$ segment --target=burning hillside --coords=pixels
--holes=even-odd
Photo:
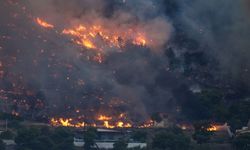
[[[167,91],[157,90],[158,94],[152,94],[148,92],[150,86],[153,86],[159,70],[167,69],[167,63],[157,64],[163,60],[161,49],[165,47],[172,31],[171,25],[163,15],[153,15],[159,9],[154,6],[148,8],[152,12],[152,17],[144,18],[143,10],[137,12],[131,7],[134,2],[122,1],[115,1],[109,4],[105,2],[97,0],[100,5],[93,4],[90,0],[80,1],[76,0],[68,5],[55,0],[49,0],[41,2],[8,0],[0,2],[0,8],[8,17],[0,15],[1,29],[9,32],[1,31],[0,51],[1,55],[0,62],[1,91],[0,96],[3,102],[2,111],[34,120],[46,120],[54,126],[82,127],[87,126],[102,126],[112,128],[149,127],[152,123],[149,119],[152,112],[161,105],[160,101],[171,96]],[[151,107],[152,99],[159,99],[159,103]],[[151,3],[139,2],[140,6],[145,6]],[[88,9],[78,7],[89,5]],[[114,10],[109,9],[114,6]]]
[[[77,128],[90,127],[112,128],[133,128],[146,128],[153,127],[153,121],[151,120],[145,122],[140,124],[135,124],[130,120],[127,119],[129,118],[126,118],[125,114],[121,114],[117,117],[112,117],[103,115],[99,115],[97,118],[90,120],[93,122],[91,123],[87,123],[83,121],[79,121],[83,119],[77,118],[78,119],[68,118],[51,118],[50,123],[53,126],[58,126],[73,127]]]
[[[247,13],[249,9],[240,2],[222,0],[219,4],[214,0],[204,2],[196,1],[191,2],[152,0],[69,0],[45,0],[41,1],[27,0],[1,0],[0,5],[0,106],[2,112],[32,120],[49,122],[55,126],[66,126],[77,127],[88,126],[125,127],[150,127],[152,114],[161,112],[181,120],[186,117],[193,120],[208,119],[213,120],[217,117],[230,120],[229,115],[223,113],[236,114],[231,109],[234,105],[238,107],[245,106],[249,98],[249,56],[248,50],[249,46],[248,37],[249,25]],[[217,127],[213,126],[207,130],[216,131]],[[215,16],[211,15],[211,10],[218,12]],[[236,115],[250,114],[240,112]],[[226,111],[218,111],[217,107]],[[242,107],[244,111],[249,109]]]
[[[71,40],[75,43],[88,49],[92,49],[100,51],[102,51],[107,48],[116,48],[120,49],[126,46],[126,44],[130,42],[135,45],[142,46],[146,46],[147,42],[148,41],[154,42],[152,40],[147,40],[145,36],[145,31],[142,33],[137,31],[131,27],[130,29],[126,30],[122,30],[120,31],[116,29],[110,30],[112,29],[103,28],[102,26],[98,25],[84,26],[86,25],[78,25],[78,26],[68,29],[63,29],[62,34],[69,35],[73,38]],[[50,24],[45,21],[40,19],[41,18],[36,18],[36,22],[41,26],[45,28],[54,28],[54,25]]]
[[[79,25],[79,26],[72,29],[64,29],[62,33],[65,34],[70,35],[74,37],[72,40],[76,43],[80,45],[84,46],[89,49],[96,49],[100,51],[104,50],[106,46],[110,47],[110,48],[114,47],[119,48],[125,47],[126,44],[130,39],[133,44],[141,46],[146,46],[146,40],[142,33],[137,33],[131,29],[127,30],[129,31],[123,31],[123,33],[119,33],[119,31],[109,31],[100,26],[96,25],[90,26],[91,27],[86,27],[83,25]],[[99,37],[100,42],[104,42],[104,44],[99,46],[98,47],[96,43]]]

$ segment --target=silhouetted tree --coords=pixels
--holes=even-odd
[[[122,139],[120,140],[116,142],[115,142],[113,146],[114,146],[113,150],[127,150],[128,143],[124,140]]]
[[[181,133],[177,134],[170,131],[166,131],[168,132],[163,132],[156,134],[154,138],[153,137],[152,147],[153,149],[166,150],[188,150],[190,147],[190,139],[183,134]]]
[[[196,122],[194,123],[195,133],[193,135],[193,139],[197,141],[198,144],[200,144],[208,142],[210,139],[212,134],[213,133],[207,130],[210,126],[210,123],[207,121],[198,121],[200,122]]]
[[[239,150],[250,150],[250,133],[245,133],[247,134],[243,134],[235,137],[234,141],[233,139],[233,144],[236,149]]]
[[[84,149],[89,150],[95,145],[95,141],[97,134],[97,132],[95,128],[88,128],[84,135],[84,140],[85,144],[84,145]]]
[[[143,131],[137,131],[133,133],[132,137],[135,141],[144,142],[147,140],[147,132]]]
[[[0,150],[5,150],[6,148],[5,144],[4,143],[1,139],[0,142]]]

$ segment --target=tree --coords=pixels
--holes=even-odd
[[[22,150],[28,149],[32,149],[37,148],[38,142],[36,139],[39,135],[39,130],[34,128],[28,129],[24,128],[26,129],[23,129],[19,130],[16,139],[15,137],[15,141],[17,145],[17,149]]]
[[[71,133],[68,129],[64,128],[58,128],[54,130],[50,130],[47,128],[32,128],[30,129],[23,129],[19,130],[16,139],[15,137],[15,141],[17,145],[17,149],[20,150],[49,150],[47,149],[54,150],[62,150],[60,149],[72,150],[74,149],[73,142],[73,138]]]
[[[197,122],[194,124],[195,132],[193,135],[193,139],[197,141],[198,145],[199,144],[205,143],[209,141],[212,134],[213,133],[207,130],[210,126],[210,123],[206,121],[200,121],[198,122]]]
[[[55,144],[59,144],[65,142],[65,140],[68,141],[71,139],[73,144],[73,137],[72,132],[67,128],[63,127],[59,127],[55,129],[51,134],[52,135],[49,135]]]
[[[208,142],[210,139],[210,135],[207,131],[201,130],[197,131],[196,130],[194,134],[193,135],[193,139],[196,140],[198,144],[202,144]]]
[[[5,150],[6,148],[4,143],[1,139],[0,141],[0,150]]]
[[[84,145],[84,149],[90,150],[88,149],[90,149],[95,145],[95,141],[97,134],[97,132],[95,128],[88,128],[84,135],[84,140],[85,144]]]
[[[137,131],[133,133],[132,138],[136,141],[141,142],[145,142],[147,139],[147,132],[143,131]]]
[[[13,139],[14,138],[14,134],[9,130],[5,131],[0,134],[0,138],[3,139],[8,139],[6,140],[10,139]]]
[[[72,150],[74,148],[73,141],[73,137],[72,133],[68,128],[60,127],[58,128],[56,128],[52,134],[51,133],[50,137],[52,140],[54,144],[53,150],[59,150],[63,149]],[[44,129],[42,130],[46,130],[48,129]]]
[[[250,98],[246,98],[248,99],[239,100],[238,102],[238,100],[231,105],[229,109],[229,114],[230,118],[229,119],[229,123],[233,131],[234,130],[239,129],[243,126],[246,125],[249,120],[250,116]]]
[[[153,137],[152,148],[162,150],[188,150],[190,147],[190,139],[187,137],[182,133],[177,134],[172,132],[173,131],[167,131],[163,132],[156,134],[154,138]]]
[[[246,133],[246,134],[239,135],[234,138],[233,143],[234,147],[238,150],[250,150],[250,133]]]
[[[128,143],[124,140],[122,139],[120,140],[119,140],[116,142],[115,142],[113,146],[114,146],[113,150],[127,150]]]

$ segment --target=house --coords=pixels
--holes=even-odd
[[[245,126],[240,129],[236,130],[236,135],[248,133],[250,133],[250,121],[249,119],[247,126]]]
[[[130,138],[132,132],[126,130],[126,131],[106,129],[97,129],[97,138],[95,139],[96,147],[100,148],[101,149],[112,149],[114,144],[114,143],[123,138],[128,139],[128,148],[133,148],[137,147],[144,148],[148,145],[147,144],[142,142],[138,142]],[[75,134],[74,139],[74,146],[79,147],[83,147],[84,145],[84,133],[87,131],[79,131]]]
[[[226,122],[225,124],[221,124],[213,125],[212,129],[214,129],[213,135],[212,136],[210,142],[219,143],[224,143],[228,141],[233,137],[233,133],[231,131],[230,127]]]

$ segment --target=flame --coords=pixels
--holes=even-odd
[[[145,37],[144,39],[144,35],[143,37],[140,33],[135,39],[133,42],[133,44],[137,45],[146,46],[146,42],[147,44]]]
[[[112,128],[110,129],[115,128],[130,128],[133,126],[129,123],[125,123],[121,121],[119,121],[116,123],[115,124],[115,125],[110,124],[110,122],[108,121],[104,121],[103,127],[104,126],[106,128]]]
[[[145,37],[142,33],[134,31],[131,28],[127,31],[114,31],[112,30],[99,25],[85,26],[87,25],[81,25],[68,29],[64,29],[62,32],[63,34],[70,35],[73,37],[72,41],[77,44],[81,46],[85,47],[89,49],[94,49],[102,51],[106,46],[111,47],[121,48],[124,47],[127,42],[131,41],[135,45],[142,46],[146,46],[147,42],[147,41]]]
[[[96,121],[96,123],[91,124],[87,124],[84,122],[77,121],[77,119],[75,120],[72,118],[53,118],[50,120],[50,124],[53,126],[58,126],[71,127],[80,128],[89,126],[94,127],[99,127],[112,129],[115,128],[133,128],[131,127],[140,128],[148,128],[153,126],[153,121],[151,121],[151,120],[140,126],[134,125],[130,123],[132,121],[125,121],[126,115],[127,114],[123,113],[115,117],[112,117],[104,115],[100,115],[93,121]]]
[[[112,117],[109,117],[104,115],[100,115],[98,118],[99,121],[107,121],[112,119]]]
[[[119,128],[131,128],[133,126],[129,123],[127,123],[125,124],[124,122],[120,121],[118,122],[117,122],[116,126]]]
[[[83,122],[72,123],[73,119],[71,118],[63,118],[55,119],[57,118],[52,118],[50,121],[51,125],[53,126],[57,126],[72,127],[77,127],[75,128],[85,127],[85,123]]]
[[[207,127],[207,131],[212,132],[218,131],[218,127],[215,125],[211,125],[208,129]]]
[[[130,43],[138,46],[142,46],[144,47],[151,44],[149,43],[153,41],[148,39],[147,38],[146,33],[137,30],[138,27],[132,27],[127,29],[115,28],[114,28],[103,26],[97,24],[87,25],[81,24],[79,25],[68,28],[63,29],[63,30],[59,32],[64,35],[67,35],[71,37],[71,41],[77,45],[81,46],[87,49],[96,51],[95,56],[91,57],[88,56],[87,58],[94,61],[98,63],[102,63],[104,61],[105,51],[104,53],[105,48],[117,48],[116,50],[121,53],[121,49],[125,47],[127,43]],[[49,29],[55,28],[55,26],[37,17],[35,20],[39,25],[45,28],[51,28]],[[56,33],[58,32],[56,29]]]
[[[103,126],[107,128],[115,128],[115,126],[109,124],[109,121],[104,121],[104,122]]]
[[[45,21],[41,20],[43,19],[37,18],[36,17],[36,22],[41,26],[47,28],[54,28],[54,25],[50,24]]]

